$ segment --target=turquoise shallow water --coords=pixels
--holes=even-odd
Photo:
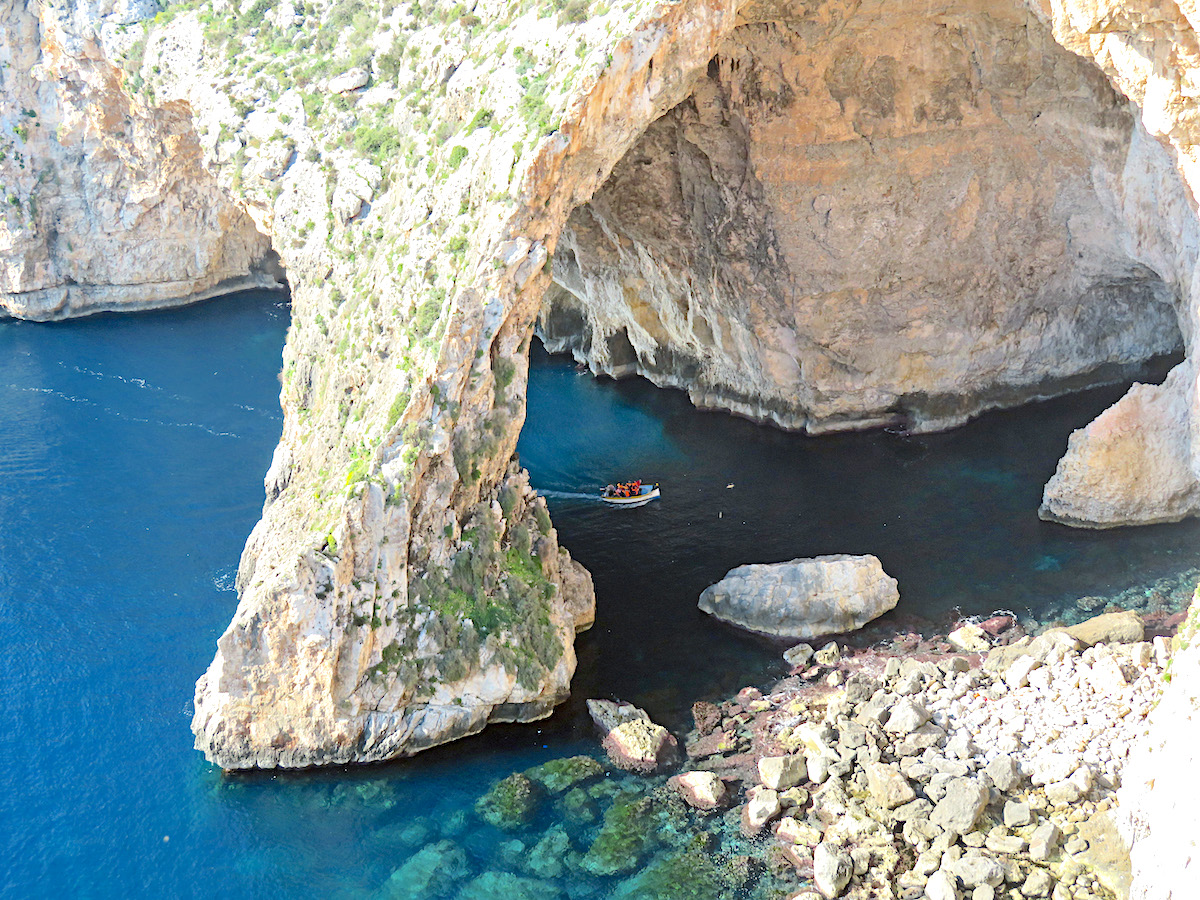
[[[514,866],[511,838],[480,824],[469,810],[497,778],[555,757],[596,750],[581,698],[624,696],[679,727],[691,703],[782,672],[777,648],[721,627],[694,610],[697,593],[732,565],[827,552],[875,552],[900,582],[906,611],[937,618],[956,605],[973,614],[1004,606],[1047,618],[1082,594],[1114,592],[1198,565],[1196,524],[1104,534],[1074,532],[1036,521],[1036,501],[1069,432],[1121,393],[1115,389],[988,417],[955,433],[905,441],[882,434],[808,440],[691,408],[682,396],[635,381],[616,384],[578,375],[570,363],[535,354],[528,424],[519,449],[536,485],[547,490],[562,542],[595,572],[599,598],[597,627],[580,639],[576,698],[540,726],[491,728],[485,735],[398,764],[296,775],[221,776],[191,749],[191,693],[237,603],[231,585],[242,546],[261,509],[262,480],[280,429],[276,378],[289,309],[275,295],[245,294],[182,310],[45,325],[0,321],[0,707],[6,718],[0,741],[0,895],[7,897],[371,897],[420,846],[445,835],[464,848],[473,871]],[[640,476],[662,482],[664,500],[643,510],[615,512],[576,495],[614,478]],[[615,881],[572,886],[572,896],[605,896]]]

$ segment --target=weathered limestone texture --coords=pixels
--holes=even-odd
[[[156,6],[106,2],[86,11],[63,5],[15,0],[0,7],[5,29],[0,48],[0,183],[3,187],[3,215],[0,226],[0,313],[40,321],[96,312],[177,305],[248,287],[280,288],[279,267],[268,238],[245,211],[228,197],[206,167],[189,106],[177,102],[149,107],[123,89],[123,74],[106,53],[97,34],[154,13]]]
[[[1044,519],[1082,527],[1095,528],[1177,521],[1193,514],[1200,503],[1200,484],[1191,466],[1191,396],[1194,386],[1180,383],[1188,379],[1191,365],[1176,366],[1162,386],[1136,384],[1128,394],[1084,428],[1075,431],[1052,479],[1046,485],[1039,515]]]
[[[894,4],[751,4],[687,100],[651,126],[589,203],[574,212],[557,250],[542,331],[553,349],[571,349],[595,371],[619,376],[633,372],[687,390],[694,402],[814,432],[892,424],[925,431],[957,425],[979,411],[1117,378],[1128,364],[1181,347],[1173,302],[1178,292],[1144,259],[1127,218],[1129,165],[1144,143],[1133,108],[1089,64],[1056,45],[1048,27],[1021,5],[952,0],[929,6]]]
[[[1151,145],[1127,166],[1126,219],[1130,226],[1131,250],[1182,297],[1180,323],[1190,355],[1161,387],[1138,386],[1090,426],[1072,436],[1068,452],[1046,489],[1041,512],[1043,517],[1087,527],[1106,527],[1176,520],[1200,512],[1200,450],[1194,438],[1199,420],[1195,387],[1197,372],[1192,342],[1200,313],[1195,202],[1200,181],[1200,132],[1195,81],[1200,70],[1200,46],[1196,32],[1197,13],[1191,4],[1165,6],[1140,0],[1088,2],[1073,0],[1036,0],[1033,10],[1053,28],[1056,41],[1099,66],[1116,88],[1137,104],[1144,130],[1168,152]],[[1171,172],[1157,159],[1167,158]]]
[[[1169,682],[1160,701],[1149,716],[1149,734],[1130,754],[1119,795],[1118,826],[1129,844],[1134,879],[1128,900],[1182,900],[1195,895],[1200,853],[1200,793],[1196,786],[1196,774],[1200,769],[1200,746],[1197,741],[1197,724],[1200,720],[1200,617],[1200,600],[1194,600],[1186,624],[1179,630],[1167,670]]]
[[[511,459],[523,419],[528,343],[549,275],[547,260],[569,211],[588,198],[646,126],[682,100],[735,19],[733,4],[701,0],[644,10],[623,7],[576,24],[540,16],[538,8],[479,4],[473,14],[485,28],[416,5],[349,29],[326,9],[319,21],[287,26],[352,56],[364,41],[375,54],[370,85],[330,96],[322,79],[354,67],[332,67],[318,76],[311,61],[282,69],[279,77],[313,78],[255,106],[233,138],[229,159],[243,158],[244,190],[263,198],[262,155],[277,121],[297,143],[283,172],[270,220],[293,290],[293,326],[283,358],[284,433],[267,478],[267,505],[242,557],[239,608],[195,694],[197,746],[223,768],[317,765],[403,756],[478,730],[488,722],[542,718],[565,697],[574,665],[573,634],[592,620],[591,578],[560,548],[545,509]],[[147,45],[146,60],[170,60],[161,71],[203,68],[193,14],[185,13]],[[198,117],[220,154],[222,117],[238,103],[216,99]],[[152,82],[157,96],[196,95],[196,81]]]
[[[830,555],[775,564],[749,564],[732,569],[723,579],[702,592],[698,605],[701,610],[727,622],[755,632],[804,639],[856,630],[896,606],[899,596],[896,580],[885,573],[878,558],[870,556]]]

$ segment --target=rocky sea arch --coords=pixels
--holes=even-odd
[[[12,314],[49,318],[273,279],[276,255],[292,287],[293,319],[282,370],[283,435],[266,480],[267,504],[242,556],[238,610],[196,692],[196,744],[223,768],[317,765],[403,756],[499,722],[543,717],[565,696],[574,665],[572,635],[590,620],[589,576],[558,546],[552,522],[511,457],[523,419],[527,345],[542,311],[545,335],[577,350],[598,371],[636,370],[689,389],[697,401],[812,431],[882,424],[940,428],[984,408],[1067,388],[1153,354],[1189,347],[1196,319],[1193,102],[1194,30],[1186,9],[1165,13],[1142,5],[928,6],[911,20],[882,5],[709,3],[583,8],[478,3],[472,10],[425,3],[366,12],[349,4],[173,7],[144,27],[150,7],[10,5],[5,77],[6,307]],[[1097,527],[1181,518],[1196,512],[1195,365],[1190,354],[1160,387],[1138,388],[1074,439],[1042,506],[1046,517]],[[682,187],[660,204],[640,158]],[[109,253],[86,251],[101,236]]]

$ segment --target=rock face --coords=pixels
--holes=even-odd
[[[896,606],[899,598],[896,580],[887,575],[876,556],[832,555],[775,564],[752,564],[733,569],[718,583],[709,587],[701,594],[699,605],[701,610],[732,624],[760,633],[806,639],[824,635],[853,631]]]
[[[1200,770],[1200,751],[1196,739],[1195,725],[1200,712],[1200,600],[1194,600],[1170,661],[1171,680],[1149,718],[1149,734],[1130,754],[1119,795],[1118,826],[1130,847],[1133,882],[1128,896],[1133,900],[1180,900],[1195,893],[1195,866],[1200,838],[1199,791],[1195,774]]]
[[[1140,150],[1135,111],[1087,64],[1056,45],[1050,28],[1022,5],[961,1],[926,6],[822,4],[819,16],[800,4],[743,10],[746,19],[717,50],[689,99],[651,126],[589,203],[573,212],[553,260],[556,288],[549,294],[541,328],[551,347],[572,350],[596,372],[644,374],[657,383],[685,388],[694,402],[814,432],[900,423],[913,430],[943,429],[983,410],[1114,378],[1125,364],[1181,347],[1174,304],[1178,294],[1142,255],[1128,223],[1130,164]]]
[[[0,225],[0,313],[40,321],[103,311],[178,305],[246,287],[282,288],[277,256],[251,216],[229,197],[210,170],[188,104],[171,102],[152,107],[127,93],[124,74],[113,60],[135,40],[124,29],[158,8],[153,4],[102,2],[87,10],[15,0],[0,11],[5,27],[0,75],[0,182],[4,187],[3,221]]]
[[[1071,434],[1067,451],[1045,489],[1039,516],[1044,519],[1080,527],[1101,528],[1177,521],[1193,514],[1200,503],[1200,484],[1191,465],[1191,388],[1183,382],[1190,378],[1190,366],[1178,366],[1161,386],[1136,384],[1128,394],[1084,428]]]
[[[1200,182],[1195,100],[1188,85],[1200,66],[1194,16],[1186,6],[1165,10],[1143,1],[1089,3],[1071,1],[1061,4],[1033,2],[1034,12],[1051,26],[1058,43],[1095,63],[1121,93],[1135,101],[1145,131],[1159,143],[1140,141],[1144,149],[1132,155],[1126,169],[1126,221],[1130,224],[1136,255],[1161,276],[1183,300],[1180,326],[1187,337],[1194,336],[1200,313],[1200,290],[1195,279],[1198,242],[1194,201]],[[1041,511],[1042,517],[1078,526],[1107,527],[1177,520],[1200,510],[1200,463],[1194,442],[1196,362],[1189,346],[1189,356],[1161,386],[1138,385],[1088,427],[1075,433],[1053,479],[1047,484]]]

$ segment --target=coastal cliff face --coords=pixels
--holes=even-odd
[[[153,3],[101,3],[87,9],[15,0],[0,7],[5,30],[0,46],[0,181],[4,215],[0,227],[0,313],[39,321],[103,311],[172,306],[248,287],[279,288],[281,276],[268,236],[221,187],[206,166],[189,108],[174,102],[151,107],[125,91],[123,74],[114,61],[133,40],[124,31],[157,9]]]
[[[1132,238],[1130,216],[1153,217],[1126,173],[1148,164],[1177,180],[1169,160],[1150,149],[1132,108],[1091,65],[1056,44],[1048,27],[1021,5],[954,1],[916,9],[894,4],[843,4],[750,6],[715,54],[690,98],[651,126],[592,200],[572,214],[555,255],[555,282],[541,328],[553,348],[571,349],[595,371],[619,376],[636,371],[659,383],[686,388],[694,402],[813,432],[885,425],[928,431],[952,426],[990,406],[1008,405],[1115,377],[1130,363],[1181,348],[1174,303],[1179,292],[1154,270]]]
[[[196,745],[223,768],[313,765],[392,758],[478,731],[488,722],[538,719],[564,698],[575,663],[572,636],[591,620],[591,578],[560,548],[543,504],[511,461],[523,415],[528,344],[549,276],[548,257],[568,212],[591,195],[647,124],[681,101],[735,17],[731,5],[692,2],[643,12],[628,7],[578,22],[499,5],[456,18],[420,5],[347,23],[336,6],[311,21],[286,18],[289,46],[327,42],[336,64],[322,71],[264,61],[269,85],[240,128],[227,122],[226,104],[203,86],[221,84],[221,72],[205,72],[203,16],[184,13],[147,41],[145,64],[198,77],[152,79],[155,96],[189,98],[199,121],[241,143],[230,156],[243,159],[243,189],[274,197],[272,229],[293,290],[293,325],[283,359],[284,434],[267,477],[267,505],[242,557],[239,609],[196,693]],[[273,187],[254,188],[262,170],[250,157],[281,137],[297,146]],[[269,61],[282,39],[265,25],[249,51]]]
[[[1167,8],[1135,1],[1126,3],[1037,3],[1033,10],[1052,27],[1058,43],[1098,65],[1115,87],[1137,104],[1144,129],[1167,151],[1186,190],[1186,194],[1143,166],[1134,172],[1148,201],[1130,221],[1137,246],[1148,264],[1176,289],[1182,300],[1180,326],[1189,344],[1189,356],[1161,386],[1139,386],[1086,428],[1073,435],[1067,452],[1045,490],[1041,517],[1083,527],[1109,527],[1177,520],[1200,512],[1200,452],[1194,437],[1200,417],[1195,388],[1197,373],[1192,341],[1200,314],[1200,285],[1197,281],[1197,240],[1195,200],[1200,172],[1194,81],[1200,65],[1195,31],[1196,11],[1189,5]]]
[[[989,405],[1048,392],[1191,340],[1195,232],[1187,135],[1126,105],[1090,68],[1049,41],[1091,54],[1118,87],[1149,110],[1157,93],[1138,95],[1063,11],[946,3],[904,19],[888,6],[756,4],[696,0],[653,7],[539,9],[492,2],[453,10],[430,3],[374,10],[347,3],[180,7],[135,26],[151,10],[12,8],[11,77],[9,120],[15,154],[5,156],[25,219],[9,219],[11,293],[44,318],[103,307],[102,295],[150,301],[152,287],[193,295],[269,266],[265,234],[288,272],[294,311],[281,377],[285,427],[266,481],[267,503],[242,557],[238,610],[196,692],[196,745],[223,768],[313,765],[394,758],[476,731],[488,722],[536,719],[565,697],[574,667],[573,634],[591,620],[590,578],[559,545],[545,509],[512,457],[523,418],[527,346],[540,313],[548,336],[572,343],[603,372],[633,368],[692,390],[698,401],[814,430],[902,420],[916,427],[941,427]],[[1182,515],[1191,509],[1192,361],[1185,361],[1164,387],[1142,390],[1132,423],[1168,422],[1128,457],[1163,459],[1162,492]],[[1063,464],[1078,468],[1074,520],[1097,520],[1087,501],[1120,453],[1088,452],[1077,441]],[[148,236],[140,275],[88,275],[75,265],[133,271],[121,253]],[[1116,472],[1115,517],[1146,489]],[[90,248],[62,238],[91,234]]]

